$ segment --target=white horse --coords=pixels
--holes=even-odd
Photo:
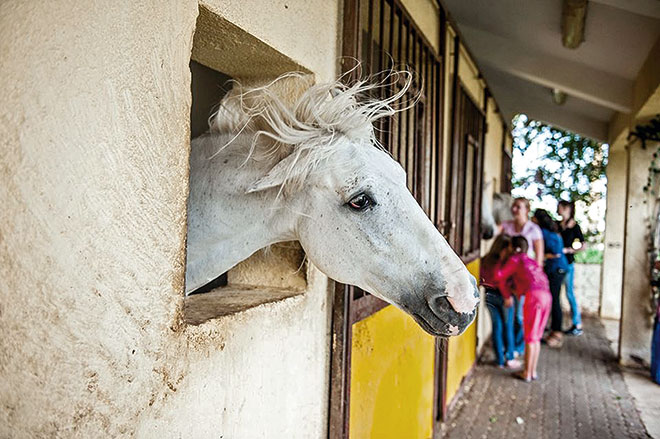
[[[394,114],[393,103],[403,96],[410,84],[410,74],[394,73],[389,78],[392,83],[371,85],[360,81],[348,87],[339,82],[312,85],[300,75],[288,74],[265,86],[249,89],[237,86],[224,98],[217,114],[210,119],[210,132],[192,141],[187,251],[186,292],[192,292],[262,248],[281,241],[299,240],[310,261],[329,277],[343,283],[355,285],[411,314],[421,327],[433,335],[448,336],[460,334],[474,319],[479,296],[475,280],[422,210],[406,187],[406,175],[401,166],[379,146],[374,135],[373,121]],[[398,80],[400,91],[384,100],[364,99],[364,95],[380,87],[391,86]]]
[[[491,200],[488,190],[491,182],[487,182],[484,186],[482,197],[481,214],[481,238],[487,240],[493,238],[497,233],[501,224],[505,221],[513,219],[510,209],[512,204],[512,198],[510,194],[506,193],[494,193]]]

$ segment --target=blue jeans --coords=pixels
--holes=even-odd
[[[525,298],[524,296],[518,297],[514,296],[514,307],[509,308],[509,321],[511,322],[507,328],[508,334],[507,339],[515,352],[523,353],[525,344],[524,339],[523,312],[523,307]]]
[[[522,325],[519,330],[521,342],[517,343],[515,327],[515,312],[516,307],[508,308],[504,307],[503,298],[498,290],[490,289],[486,289],[486,303],[491,316],[492,328],[492,342],[497,364],[504,365],[506,360],[510,360],[514,358],[514,351],[521,352],[524,348],[524,342],[522,339]]]
[[[564,283],[566,290],[566,295],[570,305],[572,318],[572,322],[574,326],[581,326],[582,323],[580,310],[574,295],[574,264],[572,263],[568,265],[568,268],[564,279]]]

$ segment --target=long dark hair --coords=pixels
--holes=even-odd
[[[561,200],[558,203],[559,206],[569,207],[570,209],[570,215],[568,219],[574,219],[575,215],[575,202],[571,201]]]
[[[558,227],[556,223],[547,211],[543,209],[536,209],[533,216],[536,220],[537,224],[543,229],[549,230],[552,232],[558,232]]]
[[[481,264],[485,266],[492,266],[496,264],[499,260],[501,251],[506,248],[510,246],[511,240],[511,236],[503,233],[496,237],[490,249],[486,255],[482,259]]]

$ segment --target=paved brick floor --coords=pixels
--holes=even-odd
[[[563,349],[555,350],[543,346],[540,359],[539,370],[540,380],[529,384],[512,378],[509,372],[487,365],[479,365],[464,390],[463,397],[458,401],[445,425],[444,438],[599,438],[649,438],[627,388],[602,326],[597,320],[585,320],[585,334],[580,337],[566,337]]]

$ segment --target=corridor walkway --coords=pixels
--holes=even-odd
[[[529,384],[512,378],[509,372],[490,365],[479,365],[464,392],[445,425],[444,438],[600,438],[645,438],[649,437],[637,411],[605,334],[602,324],[595,320],[586,320],[585,325],[585,335],[576,338],[566,337],[563,349],[555,350],[543,346],[541,354],[539,369],[540,380]]]

